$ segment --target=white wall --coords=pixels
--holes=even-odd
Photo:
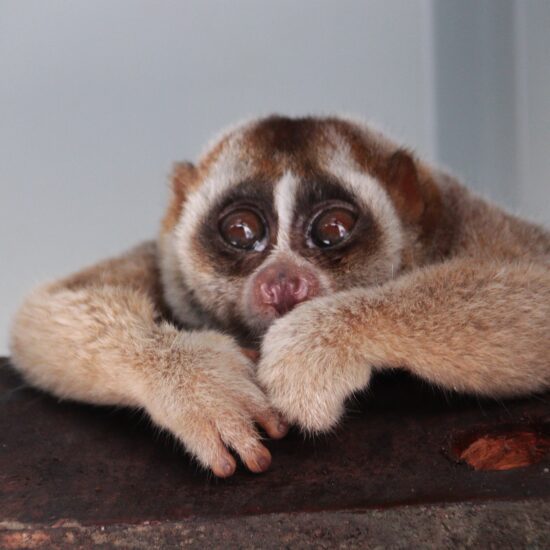
[[[482,194],[521,215],[550,225],[550,34],[550,2],[543,0],[434,0],[434,41],[436,117],[436,146],[438,159],[458,173]]]
[[[437,117],[436,132],[438,159],[458,173],[470,185],[486,196],[515,210],[518,206],[518,150],[516,126],[516,66],[514,56],[514,0],[435,0],[434,5],[436,108]]]
[[[515,0],[515,18],[517,42],[517,106],[518,142],[518,164],[520,188],[518,206],[519,211],[529,214],[532,218],[550,225],[550,34],[550,2],[546,0],[532,0],[528,2]]]

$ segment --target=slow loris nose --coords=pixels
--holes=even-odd
[[[265,305],[272,306],[280,316],[293,309],[296,305],[309,299],[318,294],[318,282],[313,275],[291,264],[282,264],[278,263],[271,266],[262,271],[258,276],[256,283],[260,300]]]

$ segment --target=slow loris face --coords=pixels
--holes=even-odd
[[[271,117],[244,125],[226,134],[210,148],[197,167],[185,163],[175,170],[173,200],[164,222],[164,241],[170,260],[165,261],[165,285],[171,287],[166,295],[177,313],[177,287],[184,288],[202,308],[224,325],[245,326],[251,333],[260,334],[275,320],[306,300],[353,287],[375,285],[390,279],[410,262],[416,240],[420,239],[421,219],[425,211],[425,191],[419,181],[414,161],[405,153],[396,150],[379,135],[352,123],[338,119],[295,119]]]

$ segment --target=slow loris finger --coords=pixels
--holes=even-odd
[[[219,419],[217,423],[220,435],[224,443],[236,451],[249,470],[255,473],[260,473],[266,471],[269,467],[271,463],[271,455],[267,448],[260,443],[260,436],[251,422],[239,417],[226,416]]]
[[[255,421],[264,429],[268,436],[274,439],[279,439],[285,436],[288,432],[289,427],[286,421],[285,422],[279,414],[270,409],[259,411],[254,416]]]
[[[209,424],[203,423],[199,429],[175,434],[178,438],[197,460],[206,468],[211,470],[217,477],[224,478],[233,475],[236,469],[236,463],[234,458],[224,444],[217,430],[213,424]]]

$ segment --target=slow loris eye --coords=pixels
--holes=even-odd
[[[265,248],[267,230],[264,222],[259,213],[253,210],[243,208],[231,212],[222,218],[219,225],[219,231],[225,241],[232,246],[239,249],[260,251]]]
[[[347,207],[336,206],[320,211],[313,219],[310,225],[308,237],[312,244],[320,248],[327,248],[339,244],[347,238],[353,229],[355,225],[357,217],[355,213]]]

